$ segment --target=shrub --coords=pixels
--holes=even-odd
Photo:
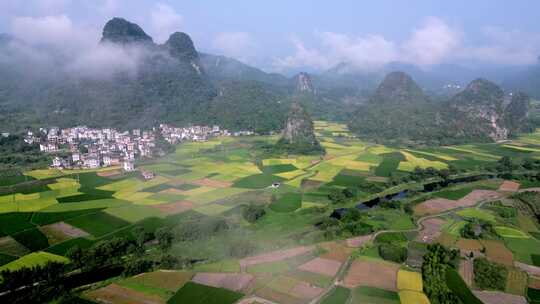
[[[391,261],[398,263],[402,263],[407,259],[408,251],[407,253],[407,248],[391,244],[382,244],[378,246],[378,250],[379,254],[383,259]]]
[[[504,266],[491,262],[484,258],[478,258],[474,260],[474,281],[475,285],[482,289],[504,290],[506,286],[508,271]]]
[[[264,206],[254,205],[256,204],[250,204],[243,209],[242,215],[245,220],[251,223],[255,222],[266,214],[266,211],[264,210]]]

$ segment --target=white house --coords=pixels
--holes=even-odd
[[[134,163],[130,161],[124,161],[123,166],[124,171],[129,172],[133,171],[135,170]]]

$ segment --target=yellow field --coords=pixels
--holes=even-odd
[[[263,161],[262,159],[263,166],[279,165],[284,164],[293,164],[293,166],[296,162],[296,160],[294,159],[264,159]]]
[[[400,301],[403,304],[430,304],[430,302],[426,295],[420,292],[404,290],[405,291],[399,291],[399,295]]]
[[[387,153],[393,152],[396,150],[387,147],[385,146],[372,146],[367,149],[367,151],[377,155]]]
[[[445,146],[444,148],[453,150],[472,154],[476,156],[478,156],[477,159],[492,160],[497,160],[501,157],[498,156],[485,153],[479,152],[466,145],[464,146]]]
[[[397,286],[398,290],[406,290],[422,292],[423,288],[422,277],[420,273],[403,270],[399,270],[398,272],[397,281]]]
[[[523,147],[512,145],[510,145],[506,144],[501,146],[517,150],[524,151],[536,152],[540,152],[540,149],[536,149],[527,147]]]
[[[294,179],[299,176],[304,175],[306,172],[302,170],[293,170],[295,171],[283,172],[285,173],[274,174],[278,176],[289,180]]]
[[[437,153],[432,153],[428,152],[420,151],[409,149],[408,149],[404,151],[408,151],[424,155],[429,156],[436,157],[442,159],[446,161],[453,161],[457,160],[457,159],[451,156],[443,154]]]
[[[314,167],[314,170],[318,170],[318,173],[313,177],[311,179],[319,181],[328,182],[332,181],[333,179],[343,168],[341,167],[334,166],[328,163],[322,163]]]
[[[419,158],[415,156],[410,153],[403,150],[401,152],[407,160],[399,163],[398,170],[407,171],[411,172],[417,167],[424,168],[432,167],[437,169],[441,169],[448,168],[448,164],[438,161],[431,161],[423,158]]]

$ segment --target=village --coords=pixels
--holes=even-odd
[[[176,127],[166,124],[160,124],[159,127],[155,127],[151,130],[134,129],[130,131],[121,131],[111,128],[92,128],[83,126],[61,129],[57,127],[40,128],[38,132],[27,131],[24,141],[28,144],[35,144],[39,143],[40,151],[55,154],[49,167],[60,169],[95,169],[104,167],[121,166],[125,172],[135,171],[135,160],[160,156],[164,154],[157,141],[165,141],[169,144],[174,145],[187,141],[205,141],[212,137],[223,136],[233,136],[254,135],[252,131],[245,131],[231,132],[216,125],[212,126],[204,126]]]

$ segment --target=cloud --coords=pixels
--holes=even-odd
[[[482,45],[468,47],[464,48],[457,56],[460,58],[480,61],[491,64],[520,65],[527,65],[536,63],[540,54],[540,34],[523,32],[518,30],[506,30],[496,27],[485,27],[482,31],[486,41]]]
[[[296,68],[309,67],[317,69],[327,69],[336,63],[336,60],[333,60],[324,54],[320,50],[313,48],[307,48],[303,42],[296,38],[292,38],[295,50],[295,54],[282,58],[278,58],[274,60],[273,67],[278,70],[292,69]]]
[[[413,31],[412,36],[404,43],[402,47],[404,54],[402,61],[416,64],[421,66],[437,64],[442,62],[450,56],[461,44],[461,35],[457,30],[453,29],[442,20],[434,17],[430,17],[424,22],[423,26]]]
[[[257,44],[255,42],[253,38],[249,33],[245,32],[223,32],[218,34],[213,40],[211,44],[211,47],[218,52],[226,56],[233,57],[248,62],[252,60],[256,56],[258,52]]]
[[[65,67],[65,71],[72,75],[82,78],[105,79],[109,79],[118,73],[122,73],[130,77],[135,77],[138,71],[139,64],[144,56],[146,55],[146,51],[141,48],[124,48],[110,44],[100,44],[83,52]]]
[[[150,16],[152,31],[155,37],[154,37],[157,42],[162,42],[166,41],[169,36],[174,32],[178,31],[181,27],[183,21],[183,17],[179,14],[171,7],[167,5],[162,3],[157,3],[154,7],[151,12]]]
[[[367,70],[376,69],[391,62],[398,61],[416,64],[422,66],[442,63],[460,45],[460,36],[459,32],[451,28],[440,19],[430,16],[421,27],[413,31],[410,37],[401,43],[390,40],[379,34],[357,35],[351,35],[333,32],[316,33],[316,37],[319,44],[317,48],[307,49],[302,41],[294,40],[295,54],[275,61],[274,66],[279,69],[307,67],[315,67],[321,69],[327,69],[341,62],[346,62],[360,69]]]
[[[99,33],[94,29],[88,28],[76,27],[71,20],[65,15],[53,15],[55,16],[33,17],[18,17],[14,18],[11,27],[13,35],[31,44],[41,44],[49,46],[54,46],[67,52],[71,52],[79,49],[88,47],[94,44],[98,41]]]

